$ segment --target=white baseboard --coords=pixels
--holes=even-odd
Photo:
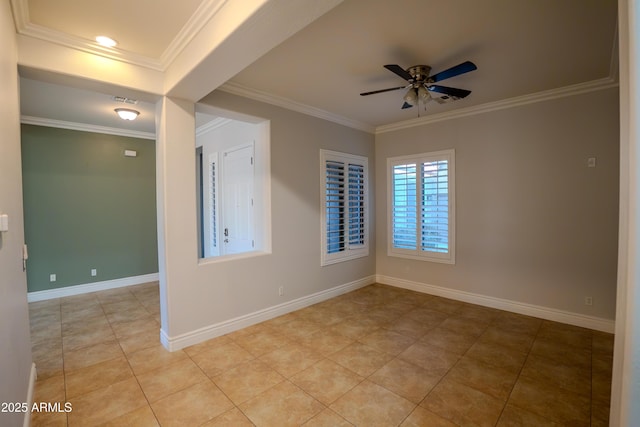
[[[28,302],[34,302],[88,293],[105,290],[135,285],[159,280],[159,273],[153,273],[151,274],[128,277],[124,278],[70,286],[48,290],[31,292],[27,294],[28,298]]]
[[[30,373],[27,395],[25,402],[28,404],[28,408],[32,408],[34,397],[35,388],[35,384],[37,379],[37,372],[35,363],[32,363]],[[23,423],[23,427],[29,427],[31,424],[31,410],[25,412]]]
[[[313,294],[232,319],[198,329],[187,333],[172,337],[167,334],[164,330],[160,330],[160,338],[162,345],[170,351],[174,351],[241,329],[309,306],[363,287],[375,283],[375,276],[370,276],[341,285]]]
[[[609,333],[614,333],[615,321],[607,319],[570,312],[503,299],[438,286],[381,275],[376,275],[376,282],[383,284],[411,290],[437,296],[488,307],[558,322],[586,328]]]

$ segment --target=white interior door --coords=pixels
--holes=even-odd
[[[224,152],[223,157],[223,172],[222,189],[223,194],[222,237],[223,243],[222,247],[225,254],[231,254],[250,251],[254,248],[254,222],[253,201],[254,163],[253,159],[254,149],[253,144],[251,144]]]

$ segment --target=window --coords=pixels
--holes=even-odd
[[[321,150],[321,233],[322,249],[321,265],[326,265],[368,255],[368,161],[366,157],[347,154],[331,151]]]
[[[388,158],[389,190],[388,212],[389,224],[388,255],[452,264],[455,263],[455,240],[454,149],[411,156]]]

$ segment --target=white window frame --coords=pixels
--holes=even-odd
[[[420,260],[440,263],[455,264],[455,151],[451,149],[414,155],[387,158],[387,217],[388,221],[387,236],[387,252],[389,256]],[[416,177],[416,226],[415,249],[399,248],[394,245],[394,194],[395,190],[394,181],[394,167],[404,165],[430,163],[438,161],[447,161],[448,171],[447,183],[448,191],[448,234],[448,252],[442,252],[432,251],[421,248],[422,220],[422,203],[420,199],[422,187],[421,180]]]
[[[369,255],[369,194],[368,157],[327,150],[320,150],[320,190],[321,234],[321,266],[328,265],[367,256]],[[327,221],[327,162],[341,163],[346,166],[346,175],[344,195],[342,201],[344,224],[342,237],[345,246],[339,252],[329,253]],[[361,225],[358,230],[359,240],[363,243],[352,243],[350,236],[349,218],[351,213],[348,193],[349,177],[349,164],[362,167],[363,173],[360,179],[351,182],[358,182],[362,189],[362,200],[361,204],[363,212],[359,216]]]

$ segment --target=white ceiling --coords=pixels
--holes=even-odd
[[[310,112],[366,130],[457,109],[474,107],[570,86],[617,79],[616,21],[617,5],[616,0],[450,0],[445,2],[428,0],[347,0],[248,66],[221,89]],[[183,0],[179,2],[155,0],[92,2],[81,0],[12,0],[17,30],[26,36],[46,38],[58,43],[101,54],[101,49],[91,40],[98,34],[109,35],[119,42],[118,59],[162,70],[224,1],[220,0]],[[39,82],[40,76],[22,74],[22,115],[114,127],[129,126],[134,130],[153,132],[153,99],[142,100],[139,105],[142,112],[139,122],[124,123],[115,119],[113,93],[97,93],[87,88],[69,89],[59,81]],[[478,70],[444,81],[443,85],[472,90],[467,98],[443,105],[432,102],[425,108],[401,109],[403,90],[362,97],[358,93],[403,85],[404,80],[382,67],[386,64],[397,64],[404,68],[419,64],[431,65],[433,72],[438,72],[467,60],[474,62]]]

